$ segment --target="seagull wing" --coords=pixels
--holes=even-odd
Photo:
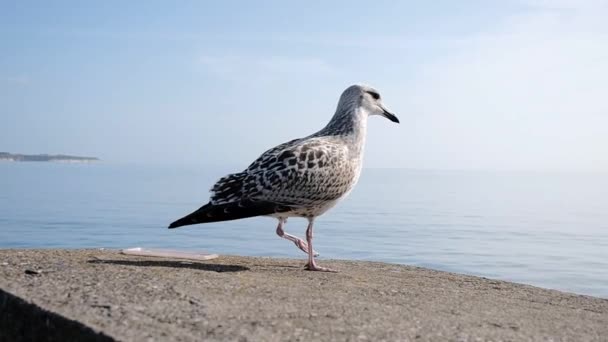
[[[250,180],[253,165],[258,165],[268,160],[279,151],[284,149],[300,140],[296,139],[277,146],[265,152],[244,171],[237,173],[227,175],[216,182],[211,189],[211,197],[209,202],[201,207],[197,210],[179,219],[170,224],[168,228],[175,228],[183,226],[201,223],[216,222],[264,215],[268,215],[279,212],[290,211],[289,207],[259,199],[252,199],[245,193],[246,185]]]
[[[307,208],[321,203],[338,199],[347,192],[350,188],[352,178],[355,177],[355,171],[350,166],[347,146],[336,139],[325,137],[322,139],[318,138],[306,139],[277,150],[253,163],[247,170],[247,175],[244,181],[243,194],[246,198],[280,204],[293,209]]]
[[[319,203],[336,200],[349,190],[350,179],[355,176],[355,171],[348,167],[348,152],[344,144],[326,138],[322,140],[314,138],[293,140],[275,147],[265,152],[244,171],[222,177],[211,189],[212,194],[209,202],[198,210],[171,224],[170,228],[193,224],[231,220],[256,216],[269,215],[314,206]]]

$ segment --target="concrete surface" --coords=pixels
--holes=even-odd
[[[110,250],[0,250],[0,340],[26,340],[47,335],[48,340],[147,341],[361,341],[608,341],[608,300],[499,281],[413,267],[380,263],[322,260],[323,265],[338,269],[341,273],[323,273],[303,271],[303,260],[224,256],[205,262],[183,262],[165,259],[126,256]]]

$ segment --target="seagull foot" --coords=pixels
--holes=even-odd
[[[338,271],[333,269],[316,265],[316,263],[312,263],[312,267],[310,263],[307,263],[305,267],[305,269],[311,271],[315,271],[328,272],[337,273]]]
[[[294,241],[294,244],[305,253],[308,254],[308,244],[304,241],[300,239]],[[319,253],[313,250],[313,255],[314,257],[318,257],[319,255]]]

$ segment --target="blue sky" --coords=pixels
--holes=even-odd
[[[299,5],[282,1],[221,1],[209,2],[111,1],[95,2],[73,1],[0,1],[0,151],[28,153],[66,153],[98,156],[109,162],[246,165],[265,149],[291,138],[305,136],[324,126],[334,112],[338,96],[351,83],[367,83],[381,90],[387,105],[402,119],[399,126],[377,117],[371,118],[365,166],[445,169],[608,170],[608,102],[605,97],[608,74],[608,6],[602,1],[446,1],[309,1]]]

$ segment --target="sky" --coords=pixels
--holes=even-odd
[[[543,170],[608,171],[608,7],[608,1],[575,0],[439,1],[307,1],[302,3],[278,1],[0,1],[0,151],[19,153],[60,153],[100,157],[107,162],[221,165],[232,164],[245,167],[265,149],[293,138],[306,136],[323,127],[334,113],[339,95],[349,84],[364,83],[379,89],[387,106],[400,117],[400,126],[376,116],[369,119],[365,167],[436,169]]]

